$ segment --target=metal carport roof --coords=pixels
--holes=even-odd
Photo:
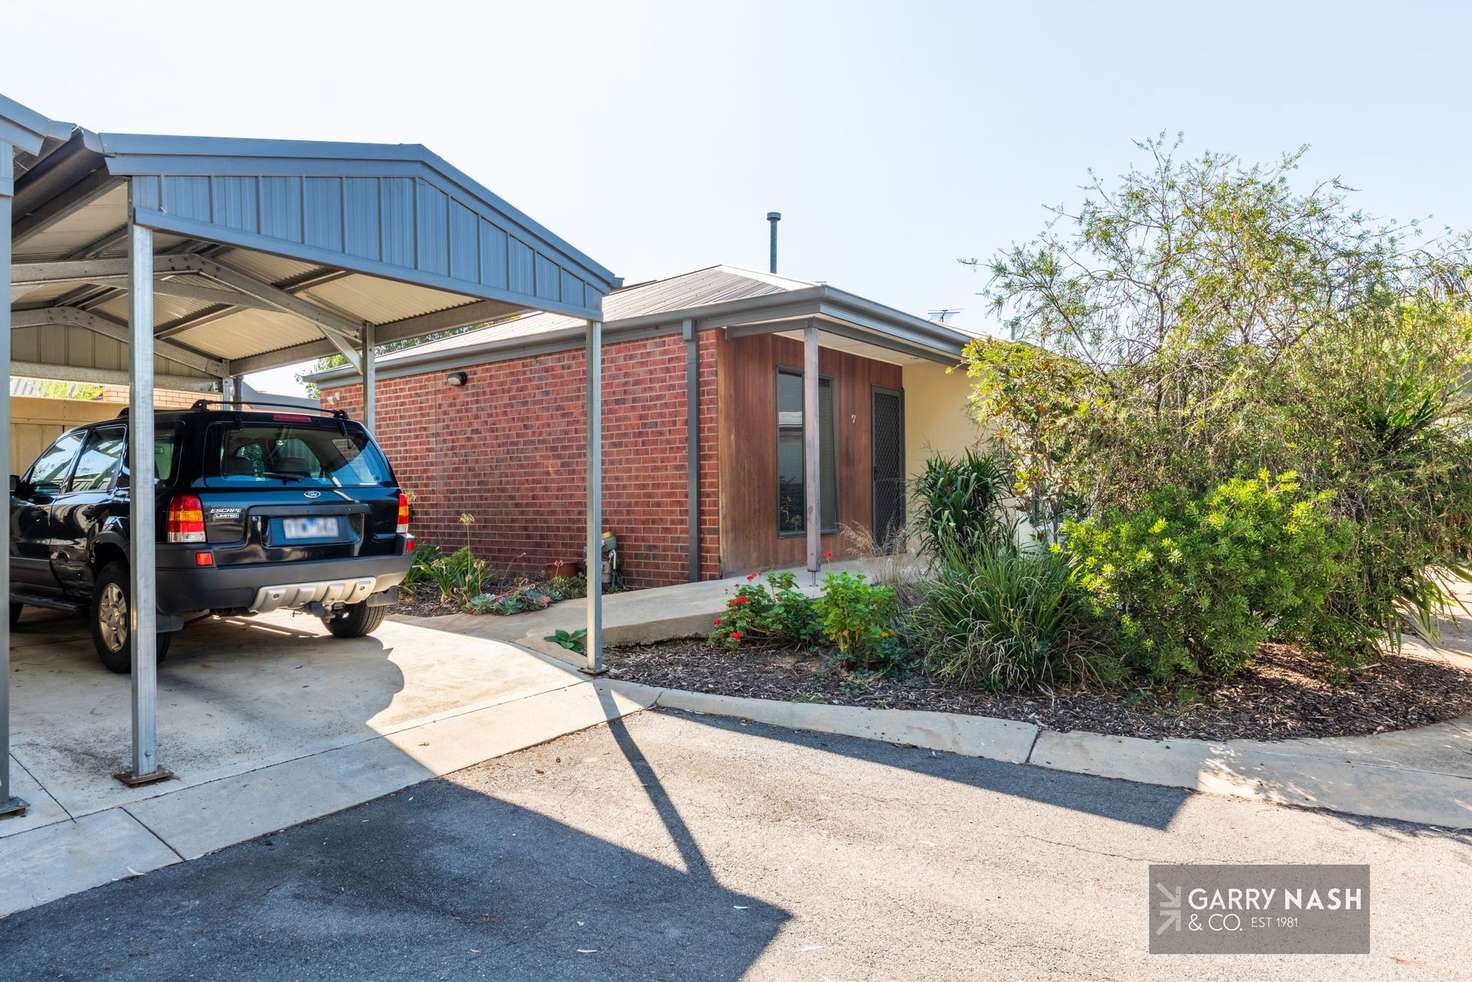
[[[229,379],[255,371],[340,352],[369,380],[364,422],[373,428],[374,349],[384,343],[540,310],[584,320],[589,351],[589,568],[598,569],[601,299],[619,283],[614,274],[423,146],[107,134],[57,122],[0,95],[0,221],[10,232],[0,238],[0,286],[11,295],[0,321],[0,364],[6,373],[81,381],[127,381],[131,387],[134,640],[134,780],[161,775],[153,744],[153,508],[152,455],[136,449],[151,446],[153,385],[223,391]],[[8,795],[8,683],[0,693],[0,813]],[[598,662],[597,576],[590,577],[589,665]],[[7,403],[0,407],[0,441],[10,439]],[[0,662],[8,658],[8,626],[0,629]],[[0,572],[0,584],[9,597],[9,567]]]
[[[17,161],[12,232],[15,273],[11,296],[17,328],[67,327],[68,355],[19,335],[16,351],[36,351],[31,361],[70,370],[78,331],[109,337],[108,327],[126,323],[127,228],[130,217],[155,231],[155,337],[162,373],[216,379],[338,352],[355,353],[362,328],[372,326],[379,344],[537,309],[596,320],[603,296],[616,284],[613,274],[422,146],[97,134],[75,127],[67,137]]]

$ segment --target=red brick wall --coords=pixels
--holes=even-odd
[[[377,435],[403,487],[415,493],[413,531],[419,539],[451,550],[465,543],[465,531],[457,519],[462,512],[474,515],[469,544],[499,572],[534,572],[556,559],[582,560],[585,489],[584,355],[577,350],[470,367],[465,387],[449,387],[442,371],[379,382]],[[683,582],[688,578],[687,539],[685,345],[678,335],[605,345],[603,370],[604,528],[618,535],[625,578],[636,587]],[[700,336],[702,457],[700,477],[702,508],[702,574],[719,576],[718,473],[715,463],[715,332]],[[323,406],[361,413],[361,386],[325,390]]]

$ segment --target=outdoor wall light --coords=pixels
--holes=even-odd
[[[446,377],[447,384],[453,387],[463,386],[467,383],[468,377],[467,373],[463,371],[449,373]]]

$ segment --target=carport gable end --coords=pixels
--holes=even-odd
[[[134,222],[165,232],[213,241],[456,293],[594,320],[601,318],[601,299],[618,281],[609,271],[422,146],[101,134],[90,139],[112,175],[133,180]]]

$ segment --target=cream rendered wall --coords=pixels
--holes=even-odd
[[[969,380],[961,369],[948,374],[944,365],[932,363],[903,366],[906,474],[911,479],[922,471],[926,459],[936,452],[955,457],[964,449],[977,446],[983,434],[971,417],[968,408]]]
[[[39,454],[64,431],[82,424],[114,417],[119,413],[119,405],[101,402],[21,397],[11,397],[11,440],[9,474],[23,473]]]
[[[11,446],[8,474],[20,474],[24,472],[41,452],[65,431],[83,424],[117,417],[128,401],[127,389],[121,386],[103,385],[98,387],[101,397],[94,400],[11,396]],[[208,393],[155,390],[155,406],[160,409],[175,409],[186,408],[199,398],[210,398]]]

